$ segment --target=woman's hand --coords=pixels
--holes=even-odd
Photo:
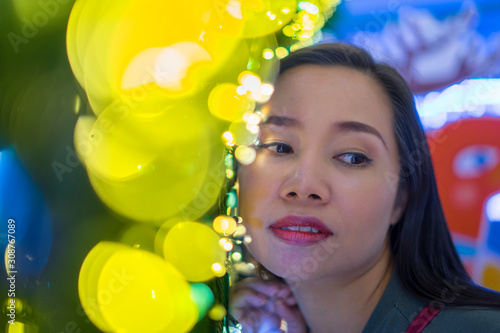
[[[243,333],[274,333],[283,332],[280,328],[282,319],[287,323],[287,333],[304,333],[307,331],[305,321],[297,305],[297,303],[290,289],[285,283],[277,281],[265,281],[254,278],[249,278],[238,283],[231,289],[230,306],[230,313],[243,325]]]

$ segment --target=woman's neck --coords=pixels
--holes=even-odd
[[[336,278],[327,278],[309,281],[293,282],[294,287],[293,292],[306,321],[312,333],[327,333],[331,332],[358,333],[362,332],[372,313],[379,301],[391,277],[393,265],[388,247],[387,252],[372,267],[355,278],[341,281]]]

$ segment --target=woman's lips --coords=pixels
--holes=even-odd
[[[300,245],[306,245],[318,242],[333,235],[332,231],[325,226],[320,220],[314,217],[287,216],[278,220],[269,227],[275,236],[289,244]]]

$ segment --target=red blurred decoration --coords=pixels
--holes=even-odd
[[[492,117],[466,118],[450,123],[439,129],[427,133],[437,180],[437,184],[445,215],[459,252],[465,265],[476,282],[493,289],[500,290],[500,253],[488,241],[489,234],[493,229],[485,214],[485,206],[487,201],[491,196],[500,191],[500,118]],[[500,242],[500,238],[494,242]]]

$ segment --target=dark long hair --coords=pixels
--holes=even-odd
[[[283,59],[280,65],[280,75],[292,68],[302,65],[310,64],[328,66],[341,66],[351,68],[374,78],[384,90],[392,103],[393,115],[393,128],[398,146],[400,158],[400,175],[387,175],[387,180],[398,186],[398,199],[407,198],[406,209],[399,221],[390,231],[390,241],[392,254],[395,260],[395,268],[404,287],[416,297],[435,306],[464,306],[468,305],[500,308],[500,294],[474,284],[465,269],[454,246],[444,215],[439,197],[429,148],[425,134],[416,111],[413,96],[406,82],[395,69],[385,64],[378,63],[364,50],[351,45],[337,43],[333,44],[321,44],[296,51]]]

